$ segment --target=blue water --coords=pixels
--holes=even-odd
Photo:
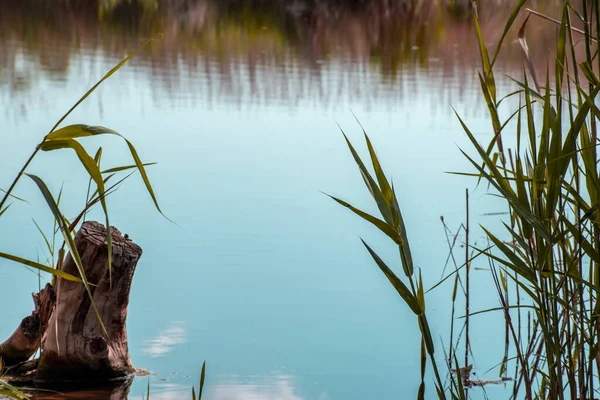
[[[198,383],[202,362],[207,359],[207,400],[246,399],[289,400],[383,399],[414,398],[418,387],[420,334],[414,317],[387,282],[361,244],[360,236],[402,274],[394,245],[379,232],[321,193],[336,195],[369,212],[377,212],[340,133],[338,122],[363,155],[367,156],[355,114],[370,135],[386,171],[395,183],[416,265],[421,268],[426,288],[440,280],[449,251],[440,215],[454,231],[465,220],[465,188],[471,190],[471,240],[485,245],[478,223],[498,229],[499,217],[482,214],[507,211],[503,203],[489,195],[485,184],[477,188],[475,179],[445,173],[474,170],[458,149],[473,151],[450,106],[464,116],[480,140],[486,143],[492,138],[484,106],[478,98],[475,69],[463,72],[461,78],[443,77],[433,64],[428,70],[416,66],[394,81],[386,81],[375,72],[353,75],[344,63],[333,60],[321,78],[327,83],[342,75],[362,83],[361,93],[338,81],[335,93],[318,97],[309,77],[301,74],[283,79],[293,88],[309,87],[295,96],[269,96],[241,88],[239,96],[228,95],[214,83],[232,79],[214,71],[209,74],[185,66],[170,72],[177,79],[154,75],[151,63],[138,62],[124,67],[64,122],[106,126],[125,135],[136,147],[143,161],[159,163],[147,169],[160,205],[173,224],[156,212],[139,176],[134,174],[108,201],[112,223],[144,248],[134,279],[128,317],[129,347],[135,367],[151,370],[151,376],[138,378],[130,390],[130,398],[141,399],[149,380],[153,399],[189,399],[191,386]],[[35,78],[25,92],[11,92],[7,86],[0,86],[3,115],[0,186],[5,189],[49,127],[118,59],[100,54],[82,52],[59,79],[21,60]],[[0,221],[1,250],[32,259],[46,260],[47,249],[31,218],[51,235],[52,218],[34,184],[24,177],[15,192],[29,203],[15,202]],[[75,156],[67,151],[40,153],[28,171],[44,178],[55,195],[64,187],[61,205],[67,217],[74,217],[84,202],[87,179]],[[6,338],[31,309],[30,293],[38,290],[38,276],[18,264],[0,260],[1,312],[0,338]],[[483,374],[501,360],[504,339],[502,317],[485,315],[473,320],[471,331],[476,370],[481,377],[496,378],[498,370]],[[449,335],[451,282],[427,294],[428,309],[440,360]],[[102,144],[104,167],[131,163],[127,148],[118,138],[81,140],[92,154]],[[474,271],[472,287],[476,309],[498,306],[487,271]],[[274,70],[264,67],[257,72],[268,81]],[[489,394],[509,392],[502,387],[488,387]],[[89,218],[103,220],[99,208]],[[460,248],[456,254],[462,264],[465,250]],[[428,385],[428,398],[433,398],[434,385]],[[484,261],[474,267],[488,268]]]

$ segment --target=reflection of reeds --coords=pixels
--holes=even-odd
[[[136,60],[154,79],[163,83],[162,89],[170,95],[185,89],[178,80],[183,67],[192,75],[207,74],[209,83],[217,82],[218,90],[212,96],[212,102],[239,99],[249,90],[254,99],[282,101],[292,105],[305,99],[315,99],[326,105],[339,97],[335,92],[368,102],[375,96],[393,100],[398,90],[397,82],[418,70],[437,87],[444,88],[449,78],[464,80],[471,76],[478,54],[469,7],[456,6],[457,2],[448,1],[437,4],[426,1],[397,2],[372,1],[362,5],[337,1],[317,2],[283,1],[238,2],[207,0],[108,2],[114,6],[107,8],[103,2],[20,1],[0,0],[2,30],[0,34],[4,49],[0,57],[0,70],[13,93],[27,92],[30,80],[41,71],[56,79],[63,79],[74,61],[83,53],[98,53],[111,60],[117,59],[144,39],[163,33],[164,39]],[[494,43],[503,31],[501,21],[507,18],[512,1],[487,3],[479,9],[484,28],[484,35]],[[542,22],[528,39],[540,48],[547,48],[555,33],[555,27],[549,22]],[[522,66],[520,50],[515,46],[506,46],[498,64],[500,68],[514,71]],[[21,56],[33,60],[34,71],[21,76],[16,66]],[[555,16],[558,1],[547,1],[537,5],[545,12]],[[447,96],[457,100],[463,95],[464,85],[458,82]],[[537,64],[544,65],[548,57],[548,52],[539,52],[533,56]],[[346,83],[331,82],[332,77],[342,82],[342,73],[348,74]],[[333,70],[332,65],[336,66],[335,77],[328,76]]]

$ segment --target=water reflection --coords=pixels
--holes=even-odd
[[[277,375],[273,376],[255,378],[250,381],[242,382],[236,380],[232,378],[221,378],[221,382],[216,383],[205,387],[204,395],[207,399],[214,400],[305,400],[305,398],[297,394],[294,385],[294,377],[287,375]],[[156,382],[151,384],[150,394],[152,399],[167,400],[189,400],[190,394],[191,386]],[[133,400],[142,400],[144,396],[132,394],[129,398]],[[328,398],[325,393],[313,398],[315,400],[324,400]]]
[[[0,0],[3,50],[0,55],[0,92],[11,95],[1,101],[18,108],[38,106],[36,98],[18,99],[39,89],[40,79],[65,80],[73,68],[96,68],[90,60],[114,62],[147,38],[163,33],[165,38],[139,54],[134,61],[136,74],[141,74],[151,82],[155,97],[195,98],[208,105],[285,104],[293,107],[304,101],[318,106],[339,105],[339,99],[349,98],[367,103],[394,100],[415,95],[410,90],[410,83],[424,78],[441,91],[442,97],[461,98],[465,79],[470,79],[479,56],[469,7],[460,7],[467,1],[439,2],[313,2],[306,0],[268,1],[162,0],[65,2]],[[479,11],[485,35],[490,44],[497,41],[513,5],[512,1],[481,3]],[[555,28],[551,22],[537,20],[527,31],[532,48],[549,48],[555,37]],[[509,45],[502,52],[498,64],[501,69],[517,72],[523,66],[519,45]],[[533,1],[529,6],[556,17],[561,1]],[[543,65],[550,56],[546,51],[533,53],[535,61]],[[516,39],[516,30],[509,33],[509,41]]]
[[[158,332],[157,336],[144,342],[144,346],[143,350],[144,354],[149,355],[152,357],[158,357],[166,355],[175,346],[186,342],[187,331],[183,322],[175,321],[167,328]]]
[[[128,380],[128,381],[118,385],[99,388],[87,389],[78,391],[66,392],[60,392],[40,391],[31,393],[31,400],[82,400],[86,399],[103,400],[123,400],[127,399],[133,380]]]
[[[211,388],[210,392],[210,397],[219,400],[304,400],[304,398],[299,396],[294,393],[294,388],[292,384],[292,377],[286,376],[278,376],[273,378],[270,382],[239,384],[218,384]],[[320,396],[314,400],[326,398],[324,396]]]

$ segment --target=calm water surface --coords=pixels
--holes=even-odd
[[[112,2],[1,2],[0,115],[2,130],[0,187],[6,187],[44,134],[63,113],[115,63],[149,37],[165,36],[142,52],[74,112],[66,122],[104,125],[120,132],[133,141],[144,161],[159,162],[148,171],[161,206],[174,225],[158,214],[137,175],[108,200],[112,222],[145,249],[134,279],[128,318],[129,346],[135,366],[151,370],[152,375],[135,380],[128,398],[142,399],[149,378],[153,399],[188,399],[206,358],[208,366],[206,398],[214,400],[261,399],[276,400],[413,398],[418,388],[419,333],[416,322],[360,244],[360,235],[398,269],[400,263],[390,241],[319,192],[335,194],[369,211],[376,212],[338,129],[338,122],[365,155],[355,114],[370,134],[386,170],[395,182],[416,261],[428,288],[440,279],[449,253],[440,215],[453,230],[464,221],[465,189],[471,189],[472,240],[484,243],[478,223],[499,230],[499,217],[483,214],[506,211],[504,205],[472,180],[444,172],[473,171],[458,149],[472,150],[451,109],[456,107],[482,142],[492,139],[483,101],[478,97],[477,54],[469,9],[442,6],[384,7],[377,1],[368,6],[343,7],[293,2],[224,2],[204,1]],[[23,179],[16,193],[30,203],[15,203],[1,221],[2,251],[44,261],[48,253],[31,217],[49,234],[53,223],[42,199],[31,183]],[[41,154],[29,170],[45,178],[55,194],[64,187],[62,206],[67,216],[75,216],[85,199],[86,177],[73,154]],[[18,265],[0,260],[1,312],[0,338],[6,338],[31,309],[30,293],[38,289],[38,276]],[[475,368],[480,376],[494,379],[503,349],[503,326],[500,316],[479,316],[471,329]],[[445,285],[427,295],[438,349],[448,336],[450,287]],[[491,44],[498,38],[511,5],[480,6],[484,31]],[[106,168],[130,161],[126,147],[117,139],[85,141],[91,153],[102,143]],[[553,25],[537,21],[528,28],[531,40],[544,50],[534,54],[544,65],[555,36]],[[475,309],[497,306],[486,271],[474,271]],[[501,71],[520,74],[521,58],[513,31],[497,65]],[[531,2],[532,7],[556,15],[554,2]],[[508,391],[502,387],[488,387],[488,395],[506,399]],[[514,88],[506,81],[499,88],[506,94]]]

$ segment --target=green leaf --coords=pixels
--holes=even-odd
[[[389,225],[393,226],[394,222],[392,217],[392,213],[388,204],[385,199],[381,190],[370,174],[368,170],[365,166],[360,157],[343,131],[341,131],[354,159],[358,166],[364,181],[369,191],[376,202],[379,210],[383,218]]]
[[[27,201],[22,198],[16,196],[12,194],[9,194],[8,197],[11,197],[17,200],[27,203]],[[0,192],[7,193],[5,190],[0,188]]]
[[[133,158],[143,180],[145,185],[148,192],[151,196],[156,208],[162,215],[166,217],[162,211],[159,206],[155,195],[144,167],[144,163],[140,159],[134,146],[126,139],[125,139],[130,151]]]
[[[540,91],[540,87],[538,81],[535,69],[532,61],[530,52],[527,43],[525,36],[525,30],[529,19],[529,15],[528,15],[521,26],[518,32],[518,39],[522,49],[525,59],[526,63],[535,85],[538,92]]]
[[[494,77],[487,47],[484,40],[479,21],[479,19],[476,12],[474,15],[474,21],[476,29],[480,52],[481,60],[484,68],[485,84],[489,91],[492,100],[495,104],[496,98],[496,89]]]
[[[7,210],[11,205],[13,203],[9,203],[7,206],[0,210],[0,216],[2,216]]]
[[[392,185],[392,192],[394,196],[394,200],[395,206],[398,210],[398,220],[399,222],[398,227],[400,236],[403,241],[399,244],[399,248],[402,264],[402,266],[406,276],[410,278],[413,274],[414,268],[413,260],[406,229],[402,215],[399,209],[398,201],[395,192],[393,184]]]
[[[53,250],[52,246],[41,228],[39,226],[33,217],[32,220],[39,232],[42,236],[44,240],[49,251],[50,255],[53,255]]]
[[[423,313],[426,309],[424,294],[424,291],[421,272],[419,269],[419,280],[417,286],[417,298],[419,306]]]
[[[423,313],[418,315],[418,319],[419,325],[421,331],[426,345],[427,351],[430,356],[434,356],[434,346],[433,342],[430,328],[425,314]]]
[[[404,301],[416,315],[422,314],[423,310],[419,304],[419,302],[416,297],[412,294],[408,288],[398,277],[385,263],[361,238],[362,242],[380,269]]]
[[[133,164],[135,165],[130,165],[112,168],[101,171],[102,174],[119,172],[135,168],[137,168],[137,165]],[[158,163],[154,162],[150,162],[148,163],[143,163],[143,167],[155,165]]]
[[[0,258],[3,258],[9,260],[31,267],[51,274],[64,279],[75,282],[82,283],[84,282],[81,279],[57,269],[51,268],[45,265],[29,260],[6,253],[0,252]]]
[[[328,196],[343,206],[346,207],[365,220],[373,224],[396,243],[399,245],[402,244],[402,239],[398,232],[392,227],[385,222],[377,218],[354,207],[348,203],[344,201],[333,196],[324,193]]]
[[[69,139],[74,139],[82,137],[86,137],[104,134],[113,134],[118,136],[122,136],[119,133],[111,129],[101,126],[91,126],[83,124],[74,124],[59,129],[54,131],[45,137],[44,143],[51,141]]]
[[[108,253],[107,257],[109,274],[109,284],[112,285],[112,241],[109,217],[108,209],[106,203],[104,181],[96,160],[90,156],[79,142],[70,138],[65,138],[61,139],[49,139],[44,142],[40,148],[44,151],[48,151],[60,149],[69,148],[75,151],[80,161],[90,176],[96,184],[101,204],[105,215],[106,233],[107,249]],[[102,153],[99,150],[98,156]]]
[[[504,40],[507,34],[526,1],[527,0],[520,0],[514,7],[512,12],[508,19],[501,37],[496,47],[491,63],[491,67],[493,67],[501,49]]]
[[[28,176],[36,183],[53,214],[56,219],[64,238],[73,260],[78,270],[80,277],[85,288],[97,317],[102,330],[105,335],[108,336],[106,329],[93,299],[93,298],[89,283],[86,278],[84,266],[79,255],[74,239],[71,234],[68,223],[63,215],[60,211],[52,195],[43,180],[36,176],[31,174],[25,174]]]
[[[203,364],[201,372],[200,385],[199,387],[198,400],[201,400],[202,398],[203,391],[205,380],[206,361],[204,361]]]
[[[489,231],[482,227],[484,231],[492,241],[497,248],[510,260],[510,263],[503,262],[504,264],[532,283],[535,282],[536,276],[534,270],[529,267],[518,255],[511,251],[509,247],[507,246]]]
[[[52,150],[57,148],[64,148],[64,143],[61,147],[61,143],[54,143],[58,141],[104,134],[112,134],[121,137],[126,143],[138,170],[139,170],[145,186],[153,201],[157,210],[168,219],[164,214],[160,208],[145,169],[144,164],[141,160],[135,148],[129,140],[115,131],[104,127],[91,126],[79,124],[65,127],[53,132],[47,136],[41,147],[44,150]]]

